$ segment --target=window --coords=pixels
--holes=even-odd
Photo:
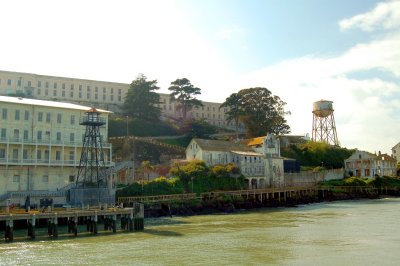
[[[122,100],[120,94],[118,97],[118,101],[121,102]]]
[[[20,110],[15,110],[15,120],[20,120]]]
[[[5,159],[5,149],[4,148],[0,148],[0,159]]]
[[[87,92],[90,92],[90,86],[87,86]]]
[[[6,138],[6,128],[2,128],[1,131],[0,135],[2,139]]]
[[[62,89],[65,90],[66,88],[66,87],[65,83],[62,83]]]
[[[118,94],[121,95],[121,89],[118,89]]]
[[[13,161],[14,160],[18,160],[18,156],[19,158],[18,154],[19,155],[18,153],[18,149],[13,149],[12,154]]]
[[[45,150],[44,152],[45,160],[49,160],[49,154],[50,156],[49,151],[50,150]]]
[[[56,140],[59,141],[61,141],[61,132],[57,132],[56,136]]]
[[[57,91],[55,89],[53,92],[53,96],[56,97],[57,95]]]
[[[56,151],[56,159],[57,161],[61,160],[61,151]]]
[[[18,79],[17,84],[19,86],[21,86],[21,79],[22,78]]]
[[[75,182],[75,176],[74,175],[70,175],[69,178],[69,182]]]
[[[82,91],[82,85],[79,85],[79,91]]]
[[[110,100],[113,101],[114,101],[114,99],[113,95],[110,95]]]
[[[19,183],[20,181],[20,176],[18,175],[14,175],[13,178],[13,182],[15,183]]]
[[[23,152],[23,159],[26,160],[28,159],[28,150],[24,149]]]
[[[60,123],[58,124],[62,123],[62,116],[59,112],[59,114],[57,114],[57,123]]]
[[[23,137],[24,140],[28,140],[29,136],[29,131],[28,130],[24,130]]]
[[[41,122],[43,121],[43,113],[42,112],[38,112],[38,121]]]
[[[37,140],[42,140],[42,131],[37,131]]]
[[[38,149],[37,154],[37,159],[40,160],[41,160],[42,156],[40,155],[42,154],[40,149],[39,151]]]
[[[47,112],[46,115],[46,122],[49,123],[50,123],[51,119],[51,113]]]
[[[70,88],[72,92],[74,89],[74,84],[71,84]]]
[[[98,87],[95,87],[95,93],[98,93]]]
[[[7,109],[3,108],[2,111],[2,119],[7,120]]]
[[[40,89],[41,85],[41,81],[38,81],[37,83],[37,87],[39,87]]]
[[[14,129],[14,133],[13,136],[14,134],[14,139],[18,140],[19,138],[19,129]]]
[[[106,99],[106,95],[103,94],[103,101],[107,100]]]
[[[65,91],[62,91],[62,97],[65,97]]]
[[[90,99],[90,93],[87,93],[87,99]]]
[[[75,137],[74,133],[70,133],[70,142],[74,142],[75,141]]]
[[[112,87],[111,89],[111,93],[114,93],[114,89]]]
[[[26,111],[24,113],[24,118],[25,120],[29,120],[29,113],[30,112]]]
[[[50,131],[46,131],[45,134],[45,138],[48,142],[50,139]]]
[[[103,88],[103,94],[107,93],[106,92],[106,88]]]
[[[74,96],[74,92],[72,90],[70,93],[70,97],[73,98]]]
[[[49,82],[46,81],[45,84],[45,88],[49,88]]]
[[[75,116],[73,115],[71,115],[70,121],[71,125],[74,125],[75,123]]]
[[[41,89],[39,87],[37,90],[37,94],[40,95],[41,95]]]
[[[70,151],[69,154],[69,159],[70,161],[74,161],[74,151]]]
[[[55,81],[54,84],[53,88],[56,89],[57,89],[57,83]]]
[[[95,96],[95,100],[99,99],[98,98],[98,94],[96,92]]]
[[[8,79],[7,81],[7,85],[11,85],[12,83],[11,79]]]
[[[49,182],[49,178],[48,175],[43,175],[42,178],[42,182],[44,183],[48,183]]]
[[[28,81],[28,87],[31,87],[31,81]]]
[[[45,96],[48,96],[49,94],[49,90],[47,89],[45,89]]]
[[[79,92],[78,96],[81,100],[82,96],[82,94],[83,93]]]

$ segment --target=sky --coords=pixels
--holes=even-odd
[[[203,92],[198,98],[205,101],[223,102],[230,94],[249,87],[265,87],[287,103],[286,110],[292,113],[286,117],[293,134],[312,134],[312,103],[322,99],[333,101],[333,105],[338,137],[342,146],[375,152],[381,151],[391,153],[390,149],[400,141],[400,1],[356,0],[282,0],[142,0],[84,1],[4,0],[0,2],[0,69],[4,70],[117,82],[130,83],[140,72],[152,80],[157,79],[161,92],[168,93],[169,84],[178,78],[186,77]]]

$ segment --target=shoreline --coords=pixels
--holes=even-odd
[[[286,201],[278,201],[274,199],[261,202],[255,199],[233,198],[225,195],[222,191],[217,199],[207,200],[198,199],[194,200],[184,200],[168,203],[161,203],[145,204],[145,218],[151,218],[179,216],[187,216],[202,215],[222,213],[232,213],[249,210],[258,209],[271,209],[281,207],[297,207],[301,205],[308,205],[313,203],[317,203],[337,201],[357,200],[366,199],[379,199],[387,197],[391,197],[395,198],[400,196],[400,195],[392,193],[388,194],[383,194],[369,191],[345,192],[336,192],[332,191],[321,198],[321,195],[309,196],[303,196],[297,199],[291,198],[286,199]]]

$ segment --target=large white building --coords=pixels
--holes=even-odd
[[[0,205],[5,199],[10,198],[16,203],[22,204],[26,196],[31,196],[34,205],[41,198],[50,197],[63,199],[63,190],[75,182],[78,167],[82,148],[82,138],[86,128],[80,124],[80,120],[90,108],[75,104],[13,97],[0,96]],[[110,144],[103,143],[106,167],[112,166],[112,149]],[[99,110],[107,125],[100,129],[103,139],[107,140],[108,111]]]
[[[68,102],[119,112],[129,88],[129,84],[112,82],[101,81],[62,77],[42,75],[28,73],[4,71],[0,71],[0,95],[32,97],[38,99],[57,101]],[[220,108],[221,103],[207,102],[203,102],[203,107],[195,108],[187,113],[187,117],[191,117],[195,119],[203,119],[214,125],[224,127],[230,127],[226,121],[226,116],[227,108]],[[176,102],[170,100],[170,95],[166,94],[160,93],[160,102],[157,106],[161,109],[163,117],[178,118],[182,117],[181,113],[177,108]]]
[[[209,166],[220,164],[234,163],[245,177],[246,184],[249,189],[253,189],[271,187],[281,187],[284,183],[284,172],[283,163],[284,159],[280,155],[280,146],[279,139],[275,136],[270,135],[262,137],[256,138],[237,143],[225,141],[200,139],[192,139],[186,150],[186,160],[202,160]]]
[[[396,176],[396,160],[392,157],[386,154],[381,154],[381,151],[378,155],[368,152],[364,151],[356,150],[351,156],[344,161],[345,165],[345,172],[351,176],[372,178],[376,175],[381,176]]]

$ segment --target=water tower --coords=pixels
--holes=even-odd
[[[323,142],[334,145],[339,146],[339,143],[337,135],[334,117],[334,110],[332,105],[333,101],[321,100],[313,103],[313,116],[312,139],[314,141],[318,141]]]

